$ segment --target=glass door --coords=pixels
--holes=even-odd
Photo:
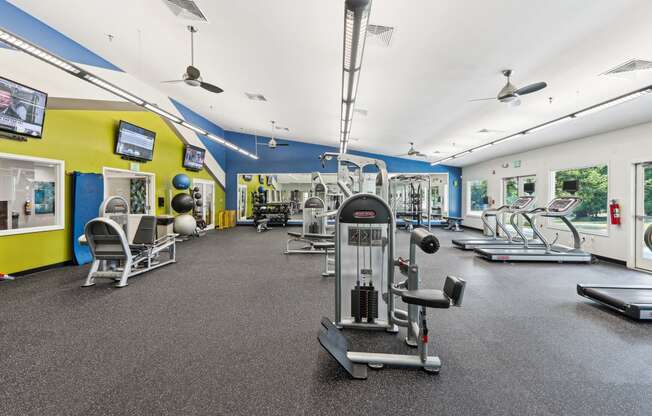
[[[636,223],[635,227],[636,267],[644,270],[652,271],[652,252],[645,242],[644,236],[646,231],[652,224],[652,163],[643,164],[637,165],[636,180]]]

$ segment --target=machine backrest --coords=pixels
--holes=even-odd
[[[89,221],[85,226],[85,235],[93,257],[97,260],[125,260],[131,256],[131,253],[126,235],[118,223],[110,219],[100,217]]]
[[[466,282],[462,279],[457,277],[451,276],[447,276],[444,286],[443,292],[450,298],[455,306],[461,306],[463,298]]]
[[[142,216],[139,225],[133,240],[133,244],[145,244],[152,245],[156,240],[156,228],[157,220],[155,216]]]

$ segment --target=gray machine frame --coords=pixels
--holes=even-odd
[[[466,283],[461,279],[448,276],[443,291],[420,289],[419,267],[416,263],[416,247],[420,248],[427,253],[434,253],[439,249],[439,243],[435,236],[423,228],[411,232],[409,261],[401,258],[394,259],[395,218],[387,202],[375,195],[367,194],[359,194],[350,197],[343,202],[336,217],[335,258],[335,323],[326,318],[322,318],[322,328],[318,337],[320,343],[349,373],[353,378],[362,379],[367,378],[367,366],[374,368],[381,368],[385,366],[420,367],[427,371],[438,373],[441,367],[441,361],[438,356],[428,355],[428,330],[426,322],[426,308],[448,308],[452,306],[461,306]],[[358,233],[363,229],[371,230],[375,228],[355,228],[362,224],[377,224],[387,227],[387,273],[386,292],[377,300],[386,302],[386,316],[384,321],[377,320],[373,322],[356,322],[343,318],[342,292],[343,288],[342,261],[342,243],[343,231],[351,240],[351,227]],[[405,340],[409,346],[418,348],[418,355],[412,355],[349,351],[346,337],[340,332],[341,328],[372,330],[383,330],[394,333],[398,331],[398,327],[404,327],[408,330]],[[400,296],[408,306],[407,311],[395,308],[395,296]],[[394,270],[396,266],[407,279],[394,284]],[[374,231],[369,231],[369,248],[373,245],[372,236]]]
[[[121,288],[128,285],[128,279],[151,270],[176,262],[175,235],[167,235],[150,243],[136,244],[130,244],[124,231],[118,223],[108,218],[98,217],[88,222],[85,226],[85,235],[87,243],[93,256],[93,261],[83,287],[94,286],[97,278],[111,279],[116,281],[115,287]],[[168,253],[169,258],[165,260],[159,260],[160,253]],[[107,234],[98,234],[97,229],[103,229]],[[149,216],[143,216],[142,220]]]
[[[288,232],[289,238],[286,243],[286,248],[283,254],[324,254],[326,247],[320,244],[314,244],[321,242],[332,242],[334,238],[333,234],[326,233],[327,223],[326,207],[324,201],[318,197],[314,196],[306,199],[303,204],[302,233],[292,232]],[[317,224],[318,233],[311,233],[310,228],[311,224]]]

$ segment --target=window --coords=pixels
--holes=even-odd
[[[0,154],[0,235],[6,235],[44,231],[59,230],[64,228],[64,191],[63,187],[65,170],[63,161],[38,158],[8,154]]]
[[[510,205],[514,203],[518,199],[519,195],[519,189],[518,182],[519,184],[518,178],[504,178],[503,181],[504,191],[503,189],[504,201],[504,205]]]
[[[578,180],[578,192],[575,194],[582,199],[582,203],[575,209],[574,213],[570,219],[578,230],[584,232],[603,234],[607,234],[608,218],[608,165],[599,165],[590,167],[561,170],[553,172],[554,192],[554,197],[571,195],[563,190],[563,183],[566,181]],[[552,224],[561,224],[561,220],[555,219]]]
[[[487,180],[476,180],[467,182],[467,214],[472,215],[480,215],[488,206],[487,186],[488,188]]]

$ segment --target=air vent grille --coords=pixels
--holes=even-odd
[[[603,73],[602,75],[617,75],[625,73],[643,70],[648,70],[652,69],[652,62],[650,61],[638,59],[632,59],[611,69]]]
[[[178,18],[179,17],[188,20],[207,22],[208,21],[205,15],[201,10],[195,1],[191,0],[162,0]]]
[[[288,132],[291,130],[287,127],[285,127],[276,125],[276,127],[275,125],[276,130],[280,130]]]
[[[262,94],[245,92],[246,93],[244,93],[247,98],[254,101],[261,101],[265,102],[267,101],[265,97]]]
[[[366,40],[367,44],[377,45],[383,47],[390,47],[394,31],[394,27],[375,25],[371,24],[367,26],[367,35]]]

